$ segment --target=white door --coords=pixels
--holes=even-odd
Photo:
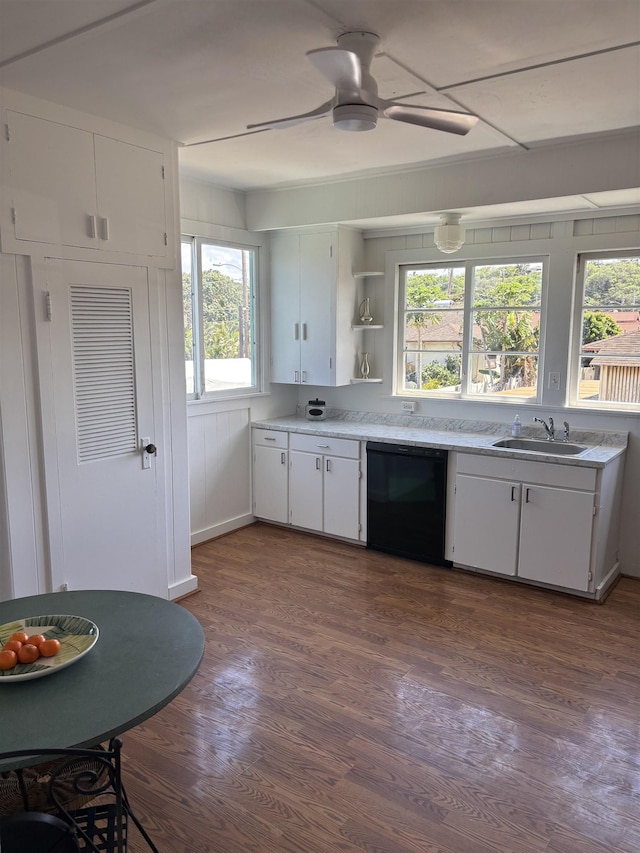
[[[289,490],[289,520],[292,525],[312,530],[323,531],[323,485],[322,456],[304,452],[290,451]]]
[[[581,591],[587,591],[589,587],[591,545],[593,524],[594,493],[523,484],[522,511],[518,576]]]
[[[102,136],[95,135],[96,177],[99,222],[98,232],[101,239],[101,246],[108,250],[162,257],[167,254],[166,241],[164,174],[164,161],[161,153]]]
[[[7,116],[9,137],[7,148],[12,188],[16,239],[81,247],[93,247],[97,246],[96,227],[96,196],[93,134],[71,127],[31,116],[9,111]]]
[[[360,487],[360,460],[326,456],[323,461],[324,469],[324,532],[337,536],[353,539],[359,539],[359,527],[360,505],[359,501]]]
[[[456,478],[454,531],[453,536],[454,545],[453,560],[457,564],[508,575],[516,575],[518,544],[518,527],[520,508],[520,484],[459,474]]]
[[[288,451],[275,447],[268,447],[257,445],[254,448],[253,491],[253,512],[257,517],[287,524],[288,520]]]
[[[299,236],[290,234],[273,235],[271,244],[271,380],[275,383],[300,384],[300,281]]]
[[[336,320],[335,313],[335,292],[337,281],[337,265],[333,255],[333,246],[332,235],[327,233],[302,235],[300,239],[300,308],[301,330],[301,382],[306,385],[334,385],[332,355],[335,351]]]
[[[114,588],[167,596],[168,584],[166,561],[162,559],[165,528],[157,467],[162,461],[163,448],[158,446],[156,455],[142,453],[141,442],[155,443],[148,280],[146,268],[48,259],[45,266],[51,319],[41,318],[46,330],[40,340],[49,344],[49,353],[40,353],[40,378],[43,394],[43,421],[53,589],[65,583],[71,588]]]

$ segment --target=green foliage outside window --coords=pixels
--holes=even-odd
[[[204,358],[209,359],[241,358],[240,333],[244,310],[244,299],[243,284],[214,269],[204,270],[202,277],[202,289]],[[187,359],[191,357],[193,337],[193,316],[191,295],[191,278],[189,274],[182,274],[185,336],[185,351]]]
[[[582,341],[583,345],[598,341],[621,334],[622,330],[618,323],[608,314],[604,312],[585,312],[583,319],[583,328]]]

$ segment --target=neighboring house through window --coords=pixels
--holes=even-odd
[[[581,330],[579,360],[574,388],[575,403],[605,408],[637,408],[640,403],[640,255],[621,256],[608,254],[584,255],[579,258],[578,277]]]
[[[255,315],[256,249],[197,238],[185,238],[182,242],[182,273],[185,341],[185,373],[187,394],[190,399],[232,396],[257,392]]]
[[[537,399],[540,352],[540,334],[546,266],[543,260],[526,258],[516,261],[410,265],[400,267],[400,307],[398,393],[427,396],[478,397],[501,400],[504,396]]]

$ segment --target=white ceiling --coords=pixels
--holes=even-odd
[[[140,0],[0,0],[0,85],[159,134],[181,143],[181,169],[225,187],[261,189],[371,174],[522,150],[640,127],[640,0]],[[399,97],[421,89],[428,92],[414,103],[474,112],[481,120],[464,138],[384,119],[369,133],[347,133],[333,129],[329,118],[282,130],[245,135],[247,125],[307,111],[332,98],[332,88],[305,57],[307,50],[335,45],[338,34],[351,30],[375,31],[381,38],[380,50],[371,67],[383,98]],[[556,210],[600,206],[597,200],[554,200]],[[612,194],[612,205],[638,204],[640,195],[631,191]],[[546,209],[542,201],[519,212],[531,215]],[[488,207],[475,218],[496,216],[500,212]]]

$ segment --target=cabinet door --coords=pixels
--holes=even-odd
[[[458,474],[456,480],[453,560],[457,564],[508,575],[516,575],[518,541],[518,526],[520,510],[520,484],[504,481]]]
[[[335,296],[337,284],[337,265],[333,253],[333,236],[329,233],[300,235],[300,291],[301,353],[301,383],[326,386],[334,385],[336,324],[335,307]]]
[[[325,456],[323,460],[324,476],[324,532],[333,535],[353,539],[359,539],[360,497],[360,465],[359,460]]]
[[[96,198],[94,164],[93,134],[75,128],[27,115],[10,111],[7,116],[9,139],[7,147],[15,222],[15,238],[21,240],[87,248],[96,247],[98,243],[96,235]]]
[[[520,544],[519,577],[543,582],[586,592],[589,587],[589,580],[594,500],[594,493],[525,484],[523,487]]]
[[[140,254],[160,257],[166,255],[166,229],[164,179],[164,161],[161,153],[102,136],[95,135],[96,179],[99,221],[98,230],[101,246],[112,251]]]
[[[277,448],[259,446],[254,446],[253,489],[253,512],[257,517],[282,523],[288,523],[288,451]]]
[[[289,474],[289,519],[292,525],[318,531],[323,531],[323,486],[322,455],[294,451],[290,451]]]
[[[300,286],[299,241],[298,235],[283,234],[272,236],[271,244],[271,382],[293,384],[300,382]]]

